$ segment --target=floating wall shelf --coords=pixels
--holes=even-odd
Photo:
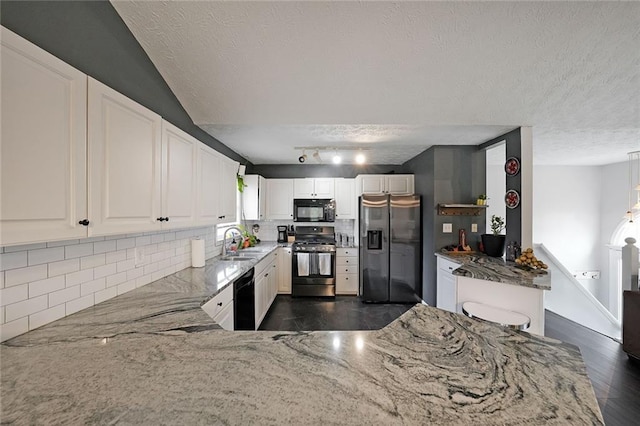
[[[438,204],[438,215],[448,215],[471,216],[477,216],[481,214],[489,205],[463,204]]]

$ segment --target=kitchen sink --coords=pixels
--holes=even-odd
[[[256,259],[256,257],[242,256],[224,256],[220,257],[220,260],[227,261],[251,261]]]

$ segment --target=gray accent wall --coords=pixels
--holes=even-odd
[[[474,203],[478,195],[485,192],[486,161],[484,151],[477,146],[435,146],[410,160],[403,165],[405,171],[414,174],[416,193],[421,194],[423,202],[423,298],[428,304],[436,306],[436,276],[437,268],[435,252],[450,244],[457,244],[459,229],[466,229],[468,243],[476,250],[486,220],[484,212],[479,216],[440,216],[437,212],[437,204],[458,203]],[[453,233],[442,233],[443,223],[452,223]],[[471,223],[476,223],[480,232],[471,234]]]
[[[317,177],[333,177],[354,178],[360,174],[382,174],[403,173],[403,166],[395,165],[344,165],[322,164],[285,164],[275,165],[269,164],[267,165],[252,165],[247,167],[246,174],[257,174],[267,178],[294,178]]]
[[[85,73],[157,113],[170,122],[219,152],[243,164],[248,163],[245,159],[195,125],[156,68],[115,10],[109,1],[2,1],[0,3],[0,23],[7,28]]]
[[[512,157],[516,157],[519,161],[521,158],[521,132],[519,128],[480,145],[480,149],[485,149],[497,143],[506,141],[505,159]],[[521,245],[522,225],[522,220],[521,205],[513,209],[506,208],[506,243],[514,241]],[[514,189],[521,195],[521,173],[514,176],[506,176],[506,187],[504,193],[508,190]],[[494,202],[504,202],[504,200],[494,200]]]

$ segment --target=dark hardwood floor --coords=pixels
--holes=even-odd
[[[581,352],[606,424],[610,426],[621,426],[640,425],[640,363],[629,360],[618,342],[546,310],[545,317],[545,335],[578,346]],[[413,306],[400,304],[363,304],[358,297],[346,296],[338,296],[335,300],[319,298],[294,298],[290,296],[278,295],[262,323],[260,329],[278,331],[345,330],[370,330],[379,329],[387,325]]]

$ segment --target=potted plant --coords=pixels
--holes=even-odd
[[[500,216],[492,215],[491,220],[491,226],[492,234],[482,234],[481,237],[484,253],[492,257],[501,257],[504,253],[506,235],[499,233],[504,230],[506,226],[504,219]]]
[[[481,194],[477,197],[476,204],[477,205],[486,205],[487,203],[487,198],[486,194]]]

